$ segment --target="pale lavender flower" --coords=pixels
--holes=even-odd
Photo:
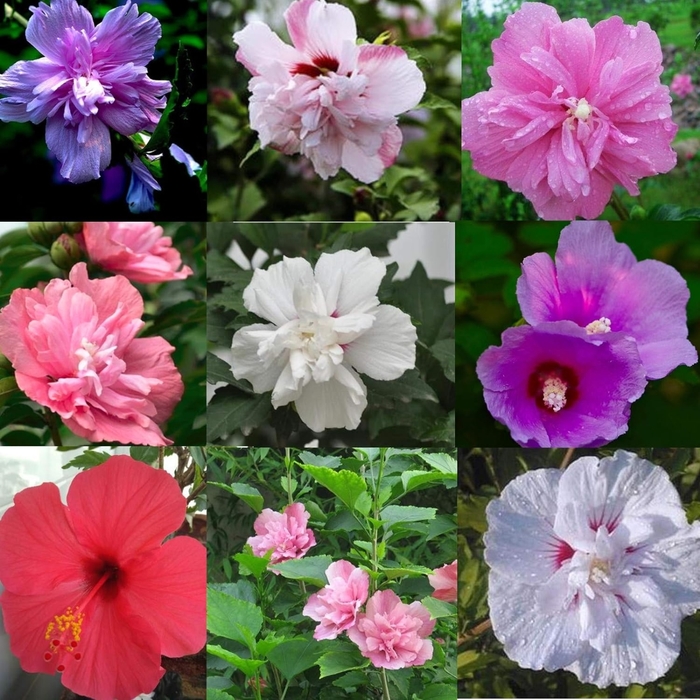
[[[552,671],[562,668],[573,672],[582,681],[602,687],[652,682],[667,672],[680,653],[682,618],[700,609],[700,523],[688,524],[678,493],[664,470],[630,452],[618,451],[610,458],[581,457],[564,470],[544,469],[531,471],[515,478],[487,508],[488,531],[485,535],[485,559],[490,567],[488,601],[494,633],[504,647],[505,653],[522,667]]]
[[[26,39],[45,56],[31,61],[18,61],[0,77],[0,93],[7,96],[0,100],[0,120],[39,123],[46,120],[46,141],[49,149],[61,163],[61,175],[72,182],[79,183],[98,178],[111,160],[110,128],[127,137],[143,129],[153,129],[160,119],[159,110],[165,107],[165,96],[171,89],[170,82],[150,80],[145,67],[153,57],[155,45],[161,34],[160,22],[147,13],[139,15],[137,6],[129,0],[122,6],[109,11],[96,27],[88,11],[73,0],[54,0],[50,6],[43,3],[31,8],[32,14],[26,30]]]
[[[524,319],[532,325],[550,321],[569,320],[584,328],[589,335],[600,337],[611,332],[619,332],[636,341],[647,378],[659,380],[681,364],[694,365],[698,359],[697,351],[688,339],[686,307],[690,296],[688,285],[678,271],[669,265],[657,260],[638,261],[628,246],[617,242],[609,222],[573,222],[562,230],[554,263],[547,253],[537,253],[526,258],[522,265],[523,273],[517,284],[517,293]]]

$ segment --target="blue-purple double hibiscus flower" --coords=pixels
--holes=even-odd
[[[485,402],[492,415],[508,427],[514,440],[525,447],[591,447],[605,444],[627,431],[631,403],[641,396],[649,379],[661,379],[679,365],[694,365],[699,356],[688,338],[686,307],[690,293],[682,276],[671,266],[656,260],[637,261],[628,246],[617,242],[608,222],[573,222],[562,230],[554,262],[547,253],[538,253],[524,259],[516,293],[527,324],[505,330],[500,347],[489,347],[477,361],[477,374],[484,387]]]

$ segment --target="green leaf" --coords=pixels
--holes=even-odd
[[[130,455],[132,459],[143,462],[147,464],[152,465],[158,460],[159,450],[157,447],[140,447],[132,446],[130,449]]]
[[[457,462],[454,456],[444,453],[428,453],[422,452],[418,454],[423,460],[439,472],[446,474],[457,475]]]
[[[455,685],[443,683],[431,683],[418,694],[413,695],[412,700],[456,700],[457,694]]]
[[[206,694],[206,700],[232,700],[233,696],[227,693],[222,690],[217,688],[207,687]]]
[[[445,483],[448,488],[456,485],[456,476],[436,472],[414,471],[406,471],[401,474],[401,481],[403,488],[403,492],[407,493],[417,489],[424,485],[439,482]]]
[[[270,558],[269,556],[263,557],[258,557],[249,553],[238,553],[232,557],[243,567],[252,573],[252,574],[258,580],[266,570],[267,571]]]
[[[436,509],[431,507],[401,506],[391,505],[382,510],[380,516],[385,528],[389,528],[397,523],[408,522],[414,522],[434,519],[436,514]]]
[[[222,659],[242,672],[247,676],[251,676],[255,675],[255,671],[265,664],[264,660],[245,659],[236,654],[225,649],[218,645],[207,644],[207,653]],[[207,691],[207,698],[209,695],[209,691]]]
[[[71,460],[61,468],[66,469],[73,467],[85,469],[100,465],[112,456],[112,455],[99,451],[93,450],[87,450]]]
[[[457,606],[429,596],[421,600],[422,604],[428,609],[433,619],[455,615],[457,614]]]
[[[4,405],[14,394],[18,392],[18,386],[14,377],[7,377],[0,379],[0,406]]]
[[[250,506],[256,513],[260,513],[263,509],[264,501],[263,497],[256,488],[244,483],[236,482],[229,484],[218,482],[207,482],[211,485],[221,488],[238,497]]]
[[[450,338],[441,340],[434,344],[430,349],[431,354],[437,359],[444,371],[446,378],[453,383],[455,382],[455,340]]]
[[[333,561],[331,557],[327,555],[306,557],[273,564],[271,568],[286,578],[296,580],[300,580],[312,583],[321,587],[325,586],[328,582],[325,573],[327,569]]]
[[[394,579],[408,576],[409,577],[423,577],[433,573],[433,569],[422,566],[414,565],[405,565],[390,561],[384,561],[379,567],[385,574],[388,579]]]
[[[490,499],[486,497],[470,495],[465,499],[458,500],[458,524],[460,529],[465,528],[471,528],[480,533],[484,533],[488,528],[485,511]]]
[[[327,252],[334,252],[344,249],[358,250],[367,246],[374,256],[388,255],[388,242],[396,238],[400,232],[406,228],[406,223],[364,223],[350,222],[343,225]],[[353,192],[358,187],[354,185],[352,188]]]
[[[368,388],[373,394],[389,398],[395,398],[407,402],[414,400],[424,400],[438,403],[439,400],[434,390],[420,376],[419,372],[415,369],[404,372],[398,379],[388,381],[378,381],[364,375],[363,380]]]
[[[343,651],[331,651],[326,653],[316,660],[316,664],[320,670],[320,678],[323,678],[353,670],[364,668],[369,665],[369,660],[363,658],[359,652],[356,653]]]
[[[255,638],[262,627],[263,617],[261,611],[257,606],[208,587],[207,602],[207,628],[213,635],[220,636],[236,641],[246,646],[253,652],[255,648]]]
[[[214,384],[220,382],[231,383],[234,379],[233,374],[232,376],[230,365],[209,351],[207,354],[207,383]]]
[[[297,457],[297,461],[304,464],[328,467],[332,469],[335,469],[341,465],[341,461],[340,457],[329,455],[327,456],[306,451],[302,451]]]
[[[192,91],[192,78],[193,68],[187,51],[180,42],[178,48],[175,72],[166,106],[150,139],[141,152],[145,154],[154,153],[163,153],[171,143],[171,131],[174,125],[181,117],[190,100],[190,95]]]
[[[459,111],[458,107],[451,102],[433,93],[426,92],[423,97],[417,108],[438,109],[445,109]]]
[[[326,467],[307,465],[302,465],[302,469],[308,473],[319,483],[327,488],[339,498],[344,504],[350,508],[355,508],[356,503],[361,494],[366,493],[367,489],[365,481],[357,474],[348,470],[341,470],[337,471]]]
[[[247,435],[251,430],[267,420],[272,410],[269,393],[249,396],[243,394],[238,390],[231,387],[225,387],[218,390],[208,405],[207,416],[207,442],[214,442],[218,439],[240,430]]]
[[[275,665],[286,680],[290,680],[313,666],[326,649],[326,645],[312,639],[298,639],[281,643],[268,653],[268,660]]]
[[[260,151],[262,147],[260,141],[258,139],[241,161],[238,168],[242,168],[247,161],[255,154]]]

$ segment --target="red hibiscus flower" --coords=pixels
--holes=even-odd
[[[72,691],[99,700],[128,700],[153,690],[165,670],[160,666],[161,654],[174,657],[196,653],[205,643],[206,554],[203,545],[190,537],[177,537],[163,543],[164,538],[182,524],[187,504],[172,476],[125,456],[114,456],[101,465],[78,474],[69,488],[66,506],[61,503],[58,487],[52,482],[26,489],[15,496],[14,503],[0,521],[0,580],[6,589],[0,598],[5,628],[9,635],[11,648],[26,672],[62,673],[62,683]]]

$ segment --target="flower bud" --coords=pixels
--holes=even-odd
[[[12,377],[7,377],[0,379],[0,407],[18,390],[18,386],[14,376]]]
[[[63,232],[54,242],[51,246],[50,251],[50,256],[55,265],[61,269],[68,270],[81,259],[81,249],[74,237]]]
[[[355,213],[354,221],[359,222],[369,222],[374,221],[369,213],[361,211]]]
[[[59,222],[28,222],[28,235],[38,244],[46,247],[50,247],[52,243],[63,230],[63,224]]]
[[[636,220],[645,219],[647,218],[647,214],[645,209],[638,205],[634,205],[630,211],[630,219]]]

